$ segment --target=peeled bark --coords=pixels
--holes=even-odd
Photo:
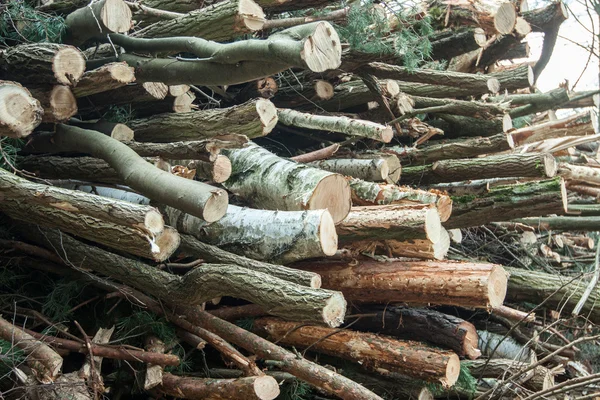
[[[526,144],[553,138],[572,136],[579,136],[594,135],[595,132],[588,114],[577,114],[563,119],[551,121],[518,129],[509,134],[514,141],[516,146],[521,146]]]
[[[350,330],[341,330],[282,321],[272,318],[261,318],[254,321],[253,330],[280,343],[298,347],[306,348],[359,363],[367,368],[376,370],[380,368],[394,372],[400,372],[412,377],[433,382],[438,382],[447,387],[453,386],[459,376],[460,362],[457,355],[449,351],[440,350],[414,342],[402,341],[368,333],[355,332]]]
[[[50,88],[39,88],[31,89],[32,94],[40,103],[44,111],[42,122],[53,123],[59,123],[67,121],[74,115],[77,113],[78,109],[76,100],[72,92],[70,87],[62,85],[56,85]]]
[[[387,180],[390,168],[386,160],[382,158],[367,159],[345,158],[335,158],[337,159],[324,160],[308,163],[309,166],[331,172],[337,173],[354,178],[367,181],[380,182]]]
[[[350,210],[351,203],[349,186],[343,176],[323,171],[280,158],[266,150],[256,145],[250,145],[245,148],[237,150],[227,150],[223,152],[231,159],[233,169],[232,176],[223,185],[237,195],[250,201],[257,207],[268,209],[276,209],[290,211],[321,209],[328,209],[335,223],[344,219]]]
[[[275,211],[250,209],[230,205],[224,217],[215,223],[208,224],[202,220],[169,207],[163,210],[167,221],[181,232],[189,234],[206,243],[212,244],[232,253],[258,260],[285,263],[310,258],[314,258],[334,255],[337,250],[337,236],[333,220],[327,210],[293,211]]]
[[[13,138],[19,138],[28,136],[42,121],[44,111],[38,100],[36,100],[26,88],[15,82],[4,81],[0,80],[0,136],[5,136]]]
[[[93,70],[85,72],[79,81],[73,92],[76,97],[83,97],[119,88],[135,81],[134,69],[130,67],[125,63],[110,63]]]
[[[0,53],[0,69],[4,78],[14,80],[23,83],[61,84],[70,86],[74,86],[85,72],[85,60],[80,51],[74,47],[51,43],[36,43],[34,44],[27,44],[10,47]]]
[[[101,0],[92,3],[88,6],[83,6],[66,17],[65,22],[67,29],[66,42],[78,46],[90,39],[103,36],[109,33],[125,33],[131,29],[132,25],[132,14],[128,5],[122,0]]]
[[[169,113],[155,115],[151,117],[129,121],[127,125],[135,131],[135,140],[143,142],[170,142],[176,140],[196,140],[231,134],[241,134],[253,138],[267,135],[275,126],[277,122],[277,112],[271,101],[264,99],[256,99],[236,106],[220,109],[212,109],[183,113]]]
[[[448,261],[401,261],[379,262],[365,259],[348,262],[343,261],[327,260],[316,262],[295,262],[294,267],[318,273],[321,275],[323,287],[342,291],[349,301],[362,302],[373,302],[387,304],[393,302],[402,302],[410,304],[441,304],[481,308],[494,307],[502,304],[506,294],[507,274],[501,266],[492,264],[465,263]]]
[[[389,257],[401,257],[430,260],[444,260],[450,248],[450,237],[447,231],[443,228],[440,229],[440,239],[434,243],[429,239],[412,239],[404,241],[392,240],[383,240],[379,241],[367,240],[348,243],[343,245],[344,249],[348,250],[357,255],[365,253],[370,254],[380,254]]]
[[[571,164],[565,163],[560,163],[558,167],[558,175],[562,176],[562,177],[571,181],[592,185],[599,186],[600,184],[600,169],[597,168]]]
[[[92,130],[100,132],[112,138],[121,142],[129,142],[134,140],[134,132],[124,124],[111,122],[103,120],[89,121],[80,121],[72,118],[69,122],[69,124],[88,130]]]
[[[280,392],[278,383],[275,378],[265,375],[261,376],[243,377],[235,379],[221,379],[203,378],[183,377],[165,373],[162,380],[162,384],[156,388],[160,393],[177,398],[194,399],[220,400],[225,399],[271,400],[276,398]]]

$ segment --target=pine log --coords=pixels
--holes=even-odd
[[[350,81],[336,86],[334,89],[334,95],[330,99],[316,102],[318,106],[328,111],[337,111],[366,104],[371,101],[375,101],[376,97],[362,81]],[[392,98],[396,97],[400,92],[399,86],[396,81],[388,80],[379,82],[385,96]]]
[[[463,116],[458,116],[446,114],[436,114],[439,119],[428,121],[431,126],[441,129],[444,133],[444,137],[450,139],[462,137],[470,137],[491,136],[503,132],[507,132],[513,128],[511,117],[507,113],[501,118],[486,120]]]
[[[44,111],[38,100],[36,100],[26,88],[22,87],[19,83],[0,80],[0,136],[5,136],[13,138],[19,138],[28,136],[42,121]]]
[[[100,132],[112,138],[121,142],[131,142],[134,138],[134,132],[130,128],[123,124],[111,122],[103,120],[87,121],[81,121],[73,118],[69,120],[69,124],[88,130],[92,130]]]
[[[221,135],[234,134],[241,134],[252,138],[264,136],[272,130],[277,122],[277,110],[270,101],[265,99],[256,99],[239,105],[221,109],[211,109],[186,113],[173,113],[159,114],[151,117],[129,121],[127,125],[135,131],[135,140],[143,142],[170,142],[176,140],[196,140],[209,138]]]
[[[292,346],[306,348],[359,363],[363,366],[372,369],[382,368],[394,372],[400,372],[412,377],[432,382],[439,382],[445,387],[453,386],[459,376],[460,362],[457,355],[452,352],[428,347],[417,342],[402,341],[368,333],[357,332],[342,329],[338,330],[317,326],[312,326],[279,320],[274,318],[261,318],[254,321],[253,330],[278,342]]]
[[[59,85],[55,85],[49,88],[45,88],[39,87],[30,89],[32,96],[36,98],[40,103],[44,111],[42,122],[53,123],[59,123],[67,121],[78,112],[77,102],[69,86]]]
[[[246,148],[233,150],[225,150],[224,154],[228,156],[232,163],[233,168],[232,175],[224,184],[226,188],[239,196],[252,202],[256,207],[289,211],[324,209],[329,210],[334,222],[337,223],[344,219],[350,210],[351,204],[351,197],[349,185],[343,176],[323,171],[280,158],[266,150],[256,145],[250,145]]]
[[[134,69],[130,67],[125,63],[110,63],[93,70],[85,72],[73,90],[73,94],[77,97],[83,97],[119,88],[135,81]]]
[[[451,218],[443,224],[447,228],[463,228],[482,225],[492,222],[507,221],[517,218],[554,214],[561,214],[567,212],[567,194],[563,179],[558,178],[550,180],[526,182],[521,184],[495,187],[489,189],[486,193],[476,197],[472,195],[452,196],[454,206]]]
[[[80,51],[74,47],[51,43],[36,43],[34,44],[27,44],[10,47],[0,53],[0,69],[5,79],[11,79],[23,83],[38,83],[51,85],[58,84],[74,86],[85,72],[85,61]]]
[[[434,400],[433,395],[426,382],[408,377],[404,375],[387,371],[379,370],[382,374],[375,375],[362,372],[352,368],[346,368],[342,369],[336,368],[338,372],[369,389],[385,397],[394,396],[393,398],[423,400]]]
[[[370,121],[351,119],[347,117],[325,116],[304,113],[289,109],[278,109],[278,118],[280,123],[290,126],[334,132],[340,132],[352,136],[368,138],[386,143],[388,143],[392,140],[393,134],[391,127],[378,124]]]
[[[344,249],[350,251],[352,255],[369,254],[380,254],[389,257],[400,257],[429,260],[444,260],[450,248],[450,237],[447,231],[443,228],[440,229],[440,239],[434,243],[429,239],[413,239],[404,241],[392,240],[382,240],[378,241],[368,240],[354,242],[343,245]]]
[[[433,310],[398,307],[386,307],[385,309],[365,316],[352,323],[352,329],[361,331],[372,332],[402,339],[413,339],[417,338],[421,341],[426,341],[444,348],[452,349],[458,356],[476,360],[481,354],[478,348],[478,338],[476,329],[474,325],[460,318]]]
[[[481,308],[494,307],[502,304],[506,294],[507,274],[501,266],[492,264],[463,263],[448,261],[405,261],[395,260],[388,262],[380,262],[366,259],[350,261],[323,260],[316,262],[296,262],[293,267],[320,273],[323,287],[342,291],[348,300],[363,303],[368,302],[385,303],[402,302],[410,304],[441,304]]]
[[[586,184],[594,186],[600,186],[600,169],[586,166],[576,165],[565,163],[560,163],[558,167],[558,174],[564,178],[576,182]]]
[[[196,176],[201,179],[217,183],[225,182],[231,175],[232,167],[229,158],[223,155],[217,155],[214,160],[208,161],[197,160],[192,162],[192,169],[196,169]]]
[[[544,140],[554,138],[569,136],[580,136],[593,135],[595,132],[588,113],[584,114],[577,114],[563,119],[551,121],[518,129],[510,133],[510,135],[514,141],[516,146],[521,146],[525,144]]]
[[[65,22],[67,33],[64,42],[78,46],[90,39],[100,37],[109,33],[126,33],[132,28],[132,14],[128,5],[122,0],[98,0],[87,6],[83,6],[70,14],[65,18]]]
[[[546,178],[555,177],[557,170],[557,162],[551,154],[505,154],[500,155],[493,155],[480,158],[469,159],[444,160],[418,167],[404,167],[401,179],[402,184],[431,184],[443,182],[453,182],[474,179],[512,177],[531,177]]]
[[[115,184],[122,183],[122,180],[114,169],[107,163],[103,160],[93,157],[71,157],[49,156],[28,156],[24,157],[18,156],[16,160],[16,164],[19,168],[29,172],[41,178],[48,179],[73,179],[83,181],[111,184]]]
[[[446,29],[442,31],[435,32],[430,39],[432,48],[431,55],[434,60],[449,60],[453,58],[469,52],[479,50],[486,42],[486,33],[480,28],[467,27],[456,29]]]
[[[219,155],[221,149],[236,148],[243,148],[248,142],[248,137],[241,135],[224,135],[209,139],[196,141],[173,142],[165,143],[148,143],[130,142],[126,144],[139,155],[145,157],[150,157],[157,156],[166,159],[210,160]]]
[[[159,393],[177,398],[192,399],[205,399],[209,400],[228,399],[269,400],[275,399],[280,394],[279,385],[276,379],[267,375],[247,377],[243,377],[235,379],[221,379],[203,378],[183,377],[165,373],[162,380],[162,384],[156,388]]]
[[[567,188],[571,191],[585,195],[594,197],[598,200],[600,197],[600,188],[592,186],[590,186],[568,182],[567,183]]]
[[[600,217],[591,216],[583,217],[560,216],[554,217],[535,217],[516,219],[515,222],[519,222],[534,227],[539,230],[544,231],[587,231],[591,232],[600,230]]]
[[[202,241],[219,247],[229,252],[257,260],[284,263],[310,258],[314,258],[334,255],[337,250],[337,236],[333,220],[327,210],[291,211],[274,211],[245,208],[230,205],[224,217],[215,223],[208,224],[203,220],[181,212],[168,206],[163,212],[168,223],[177,228],[180,232],[190,234]]]
[[[309,166],[359,179],[367,181],[378,182],[386,181],[389,173],[389,166],[386,160],[382,158],[370,159],[340,158],[336,158],[336,159],[324,160],[308,163]]]
[[[155,102],[164,99],[168,93],[168,86],[160,82],[145,82],[141,84],[129,84],[112,90],[104,91],[95,94],[88,97],[83,97],[78,100],[79,107],[83,109],[107,107],[111,106],[129,104],[134,104],[146,102]]]

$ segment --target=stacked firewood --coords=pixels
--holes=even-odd
[[[204,369],[185,374],[167,370],[183,362],[158,336],[146,335],[144,349],[111,344],[113,330],[91,326],[93,337],[76,320],[53,336],[40,333],[39,322],[54,323],[37,311],[30,320],[4,307],[0,335],[27,355],[26,369],[14,368],[16,388],[27,397],[45,399],[91,399],[117,391],[101,373],[103,357],[144,366],[141,387],[153,396],[184,398],[276,399],[282,383],[308,383],[318,398],[356,399],[457,397],[500,398],[558,396],[566,385],[555,385],[555,376],[573,378],[574,385],[591,375],[577,359],[576,339],[563,346],[536,341],[546,328],[545,319],[518,309],[523,301],[559,310],[568,296],[566,312],[585,313],[590,322],[600,322],[600,314],[593,308],[600,291],[578,280],[475,260],[454,260],[465,229],[501,229],[529,236],[529,255],[564,269],[558,248],[589,257],[594,251],[593,239],[577,232],[599,230],[600,185],[595,114],[584,108],[596,106],[593,92],[572,93],[563,87],[543,94],[533,88],[552,52],[560,24],[568,17],[562,2],[530,11],[521,3],[494,1],[444,2],[427,0],[416,10],[398,4],[345,4],[324,0],[231,0],[196,2],[185,0],[43,0],[37,11],[64,16],[64,43],[16,43],[0,51],[0,136],[22,140],[18,153],[0,172],[0,210],[10,227],[0,241],[1,251],[19,255],[19,265],[83,282],[109,294],[99,299],[117,298],[161,317],[177,330],[180,342],[194,350],[212,346],[220,354]],[[429,49],[414,68],[397,33],[423,25],[432,30],[420,39]],[[532,65],[511,60],[528,57],[528,49],[521,41],[530,31],[545,32],[542,57]],[[358,18],[371,18],[362,43],[384,44],[387,52],[373,53],[347,39]],[[65,373],[61,365],[73,352],[88,355],[79,372]],[[556,118],[556,109],[578,109],[567,118]],[[519,334],[515,342],[500,346],[513,331]],[[251,327],[234,325],[233,321],[252,319]]]

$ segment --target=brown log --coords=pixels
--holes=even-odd
[[[134,140],[134,132],[130,128],[123,124],[111,122],[103,120],[89,121],[82,121],[72,118],[69,122],[69,124],[88,130],[92,130],[100,132],[111,137],[116,140],[123,142],[129,142]]]
[[[117,89],[135,81],[134,69],[123,62],[119,63],[110,63],[93,70],[85,72],[73,90],[74,97],[81,97],[88,96],[102,92]]]
[[[149,390],[159,385],[163,380],[163,367],[160,365],[156,365],[150,364],[146,366],[146,370],[144,382],[144,390]],[[165,344],[157,337],[153,335],[148,335],[145,339],[144,347],[146,351],[160,354],[164,354],[166,350]]]
[[[31,93],[40,103],[43,109],[44,109],[43,122],[54,123],[58,123],[67,121],[78,112],[78,108],[76,99],[72,92],[70,87],[62,85],[56,85],[50,88],[31,88]]]
[[[554,138],[569,136],[581,136],[592,135],[595,133],[588,113],[584,114],[577,114],[563,119],[551,121],[541,124],[534,125],[518,129],[509,134],[512,138],[516,146],[521,146],[525,144],[544,140]]]
[[[275,80],[271,77],[265,77],[249,83],[236,95],[235,100],[240,103],[256,98],[261,98],[270,99],[276,95],[278,91],[278,86]]]
[[[558,174],[564,178],[571,181],[584,184],[585,185],[600,186],[600,168],[588,167],[586,166],[574,165],[566,163],[560,163],[558,167]]]
[[[13,138],[20,138],[30,135],[35,128],[42,122],[44,111],[38,100],[36,100],[26,88],[22,87],[19,83],[0,80],[0,136],[5,136]]]
[[[588,196],[592,196],[596,198],[596,199],[600,199],[600,187],[590,186],[574,182],[567,182],[566,184],[568,190],[575,192]]]
[[[294,267],[315,272],[321,275],[323,287],[342,291],[348,300],[359,302],[376,302],[380,303],[401,302],[412,304],[443,304],[481,308],[494,307],[502,304],[506,293],[507,281],[507,274],[501,266],[490,264],[464,263],[447,261],[403,261],[379,262],[369,260],[351,261],[324,260],[316,262],[305,262],[293,263]]]
[[[452,352],[435,349],[416,342],[402,341],[372,334],[341,329],[339,330],[284,321],[273,318],[261,318],[254,321],[253,330],[278,342],[296,347],[309,348],[313,351],[319,352],[357,362],[367,368],[376,370],[380,368],[395,372],[401,372],[409,376],[432,382],[438,382],[447,387],[453,386],[459,376],[460,362],[457,355]]]
[[[17,166],[21,169],[28,171],[36,176],[48,179],[72,179],[90,182],[96,182],[109,184],[124,183],[115,170],[107,163],[100,159],[92,157],[70,157],[48,156],[28,156],[24,157],[17,157]]]
[[[217,400],[226,399],[271,400],[276,398],[280,394],[279,385],[276,379],[270,376],[265,375],[261,376],[245,377],[234,379],[220,379],[183,377],[165,373],[163,377],[162,384],[156,389],[161,393],[177,398]]]
[[[168,93],[168,86],[159,82],[146,82],[139,84],[130,84],[111,90],[101,92],[78,100],[79,107],[83,109],[106,107],[113,105],[134,104],[148,102],[155,102],[164,99]]]
[[[529,313],[518,310],[502,305],[492,309],[492,313],[505,318],[515,321],[534,322],[535,320],[535,313]],[[531,231],[526,233],[532,233]]]
[[[211,181],[217,183],[225,182],[231,175],[232,167],[229,158],[223,155],[217,155],[213,161],[206,161],[198,160],[188,165],[188,168],[196,170],[196,176],[202,179]]]
[[[132,25],[132,13],[128,5],[122,0],[100,0],[86,6],[84,5],[70,14],[65,19],[65,23],[67,30],[65,42],[79,46],[90,39],[104,36],[109,33],[125,33],[131,29]]]
[[[337,152],[341,146],[338,144],[334,144],[324,148],[307,153],[302,154],[292,157],[290,159],[300,163],[307,163],[327,159]]]

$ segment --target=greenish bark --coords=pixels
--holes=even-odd
[[[436,60],[442,59],[449,60],[455,57],[469,52],[481,48],[481,44],[476,39],[476,28],[470,27],[464,27],[466,28],[454,29],[449,28],[442,31],[435,32],[430,39],[432,47],[432,58]]]
[[[448,138],[450,139],[462,137],[478,137],[482,136],[486,137],[507,131],[501,118],[488,120],[463,116],[458,116],[446,114],[437,114],[438,119],[428,121],[429,124],[444,131],[444,138]]]
[[[567,92],[564,88],[560,88],[544,93],[539,93],[528,95],[518,95],[508,96],[507,100],[513,100],[512,104],[518,104],[522,102],[522,106],[512,109],[508,114],[513,118],[520,117],[552,109],[558,108],[560,105],[568,102],[570,98]]]
[[[382,158],[365,159],[347,158],[336,158],[334,159],[324,160],[308,163],[307,165],[327,171],[337,173],[354,178],[361,179],[366,181],[383,182],[387,179],[389,172],[389,167],[386,161]]]
[[[108,183],[106,184],[122,183],[122,180],[114,169],[107,163],[103,160],[93,157],[76,157],[44,156],[19,156],[17,159],[17,166],[21,169],[28,171],[44,179],[72,179],[91,182]]]
[[[536,217],[517,219],[514,222],[524,223],[540,230],[549,231],[600,231],[600,217],[590,216],[581,217],[565,216],[559,216],[555,217]]]
[[[248,137],[243,135],[224,135],[219,137],[204,140],[161,143],[148,143],[130,142],[126,144],[139,155],[143,157],[150,157],[157,156],[166,159],[180,159],[203,160],[218,154],[223,149],[243,148],[248,142]]]
[[[467,101],[451,99],[440,99],[418,96],[410,96],[414,104],[414,110],[406,115],[407,117],[411,115],[416,115],[424,113],[439,113],[468,116],[485,119],[491,119],[495,117],[502,116],[508,112],[508,106],[505,105],[493,104],[474,101]],[[438,110],[434,112],[434,108]]]
[[[78,46],[95,37],[100,37],[109,33],[124,33],[130,30],[132,26],[132,14],[130,8],[121,0],[99,0],[83,6],[68,15],[65,19],[65,23],[67,31],[65,42]]]

